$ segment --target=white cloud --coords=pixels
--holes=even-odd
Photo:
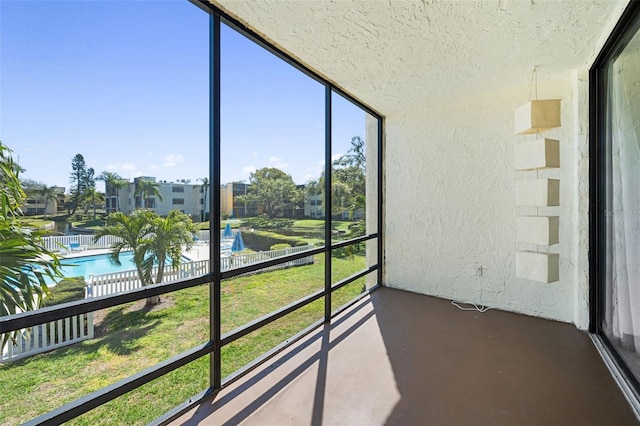
[[[256,171],[257,170],[256,167],[252,166],[247,166],[242,169],[244,173],[251,173]]]
[[[109,163],[105,168],[109,171],[113,172],[124,171],[130,172],[136,170],[136,167],[134,163]]]
[[[152,165],[148,168],[151,170],[160,170],[161,168],[161,166],[156,165]]]
[[[332,161],[336,161],[336,160],[340,159],[340,156],[341,158],[343,154],[339,153],[337,153],[332,156]]]
[[[274,156],[273,156],[268,159],[268,161],[273,164],[271,164],[271,166],[279,169],[285,169],[289,167],[289,163],[283,162],[282,159]]]
[[[184,160],[183,156],[178,154],[171,153],[164,157],[165,161],[163,164],[163,167],[171,167],[175,166],[179,163],[182,163]]]
[[[252,151],[254,152],[251,152],[251,155],[255,157],[256,157],[260,154],[256,151]]]

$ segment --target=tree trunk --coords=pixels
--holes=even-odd
[[[160,296],[153,296],[146,298],[145,306],[154,306],[160,303]],[[138,269],[137,267],[139,277],[143,287],[153,283],[154,282],[149,283],[145,283],[142,272],[139,267]]]
[[[158,305],[161,301],[159,294],[158,296],[153,296],[146,299],[146,306],[153,306]]]
[[[158,259],[158,271],[156,277],[156,283],[161,283],[163,279],[165,259]],[[159,304],[161,300],[159,296],[153,296],[146,299],[146,305],[149,306],[153,306]]]

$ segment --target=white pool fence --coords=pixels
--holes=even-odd
[[[2,351],[0,358],[0,362],[11,361],[93,338],[94,334],[93,312],[83,315],[70,317],[60,320],[43,324],[27,329],[20,330],[14,342],[9,342]],[[85,292],[85,298],[89,298],[102,296],[134,290],[142,286],[136,270],[96,275],[91,275],[87,281]],[[309,245],[255,253],[225,256],[221,258],[221,270],[225,271],[250,265],[280,257],[309,250],[314,247]],[[163,277],[163,282],[168,282],[192,276],[202,275],[209,272],[209,260],[196,260],[182,263],[178,268],[166,267]],[[313,264],[314,256],[308,256],[264,269],[259,272],[271,271],[296,266]],[[157,267],[152,270],[152,276],[156,277]],[[67,238],[65,237],[51,237],[55,238]]]
[[[38,325],[28,329],[23,329],[18,332],[16,337],[8,342],[2,351],[0,358],[0,362],[11,360],[15,360],[72,344],[85,340],[94,338],[93,312],[81,315],[69,317],[59,320]]]

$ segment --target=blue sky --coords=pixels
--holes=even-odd
[[[72,156],[80,153],[96,172],[113,171],[128,179],[142,175],[169,181],[203,178],[208,175],[208,15],[185,0],[167,1],[0,1],[0,140],[11,148],[26,172],[23,176],[48,184],[68,187]],[[229,28],[222,28],[222,181],[248,180],[250,171],[263,167],[278,167],[290,174],[298,184],[319,176],[324,160],[324,87]],[[352,136],[365,137],[365,112],[334,94],[333,156],[346,153]]]

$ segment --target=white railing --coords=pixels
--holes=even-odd
[[[76,248],[81,249],[102,249],[111,248],[111,245],[122,240],[118,237],[109,235],[100,238],[98,241],[94,242],[94,235],[70,235],[68,236],[63,236],[43,237],[44,246],[50,251],[71,250]]]
[[[94,337],[93,313],[89,313],[70,317],[52,322],[45,323],[28,329],[24,329],[20,330],[15,340],[10,339],[3,350],[0,356],[0,361],[10,360],[12,361],[18,359],[83,341]],[[0,335],[0,340],[4,336]]]
[[[15,341],[10,340],[0,355],[0,361],[14,360],[86,340],[94,338],[94,330],[93,313],[89,313],[43,324],[27,329],[20,330]],[[124,292],[139,288],[141,284],[136,269],[122,272],[89,276],[85,291],[85,298],[89,298]],[[312,249],[314,246],[303,246],[241,255],[228,255],[221,258],[221,270],[228,270],[245,266]],[[209,260],[199,260],[182,263],[178,268],[166,267],[163,276],[163,282],[174,281],[181,278],[201,275],[209,272]],[[262,272],[302,265],[311,264],[315,261],[312,255],[260,270]],[[156,276],[158,267],[153,267],[152,276]],[[87,237],[85,236],[71,236],[70,238]],[[53,238],[68,238],[66,237],[49,237]]]
[[[136,270],[125,271],[106,274],[94,275],[90,275],[85,290],[85,298],[97,297],[117,293],[133,290],[142,287],[138,274]],[[201,260],[182,263],[179,268],[174,268],[166,265],[162,282],[168,282],[189,276],[200,275],[208,272],[209,268],[209,260]],[[151,276],[155,278],[158,268],[153,266]]]
[[[136,270],[96,275],[91,275],[88,280],[85,294],[87,298],[101,296],[133,290],[142,286]],[[283,256],[312,249],[313,245],[296,247],[249,254],[225,256],[221,258],[221,271],[242,267]],[[200,260],[182,263],[179,268],[166,267],[162,282],[168,282],[191,276],[197,276],[209,272],[209,260]],[[268,271],[313,263],[313,256],[309,256],[266,268],[260,271]],[[151,276],[155,277],[158,269],[154,266]]]
[[[297,247],[294,247],[247,254],[243,255],[233,255],[221,258],[221,270],[224,271],[249,265],[304,251],[312,249],[314,246],[301,246]],[[313,263],[313,256],[309,256],[304,258],[298,259],[292,261],[266,268],[260,271],[269,271],[286,268],[293,266],[299,266]]]
[[[210,241],[210,231],[208,230],[199,230],[197,234],[198,238],[199,241],[206,242]]]

